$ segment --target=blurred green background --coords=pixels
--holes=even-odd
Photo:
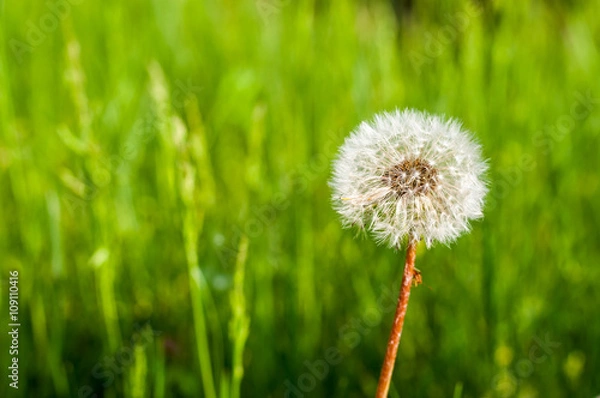
[[[548,1],[440,2],[242,0],[238,1],[113,1],[51,0],[47,2],[0,1],[0,220],[2,397],[373,397],[391,323],[404,257],[342,228],[331,206],[327,182],[337,147],[359,122],[382,110],[410,107],[459,118],[477,136],[490,163],[490,190],[483,220],[451,247],[419,248],[417,263],[425,283],[412,292],[390,397],[594,397],[600,394],[600,156],[600,3],[596,1]],[[19,270],[20,305],[19,390],[9,389],[8,271]]]

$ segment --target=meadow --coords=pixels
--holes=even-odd
[[[369,397],[375,393],[401,278],[404,253],[379,246],[356,231],[343,229],[331,203],[331,163],[339,146],[356,125],[381,111],[408,107],[454,117],[476,136],[489,163],[489,191],[483,218],[452,246],[418,247],[417,260],[424,284],[413,289],[389,397],[595,397],[600,395],[600,23],[600,1],[353,1],[281,0],[115,1],[51,0],[47,2],[0,1],[0,273],[2,397]],[[18,354],[11,354],[10,283],[11,272],[18,271]],[[18,390],[11,386],[11,362],[18,357]]]

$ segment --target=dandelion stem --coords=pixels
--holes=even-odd
[[[396,357],[408,304],[413,278],[418,272],[414,267],[416,252],[416,241],[410,238],[407,250],[405,264],[400,292],[391,333],[389,339],[376,394],[376,398],[385,398],[387,397],[395,362]],[[420,279],[418,276],[416,282]]]

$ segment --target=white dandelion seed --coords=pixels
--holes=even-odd
[[[412,241],[424,239],[428,247],[434,242],[450,243],[469,229],[469,220],[482,217],[482,208],[487,190],[483,177],[488,165],[482,160],[480,147],[458,121],[409,109],[376,115],[371,122],[362,122],[344,142],[334,163],[334,171],[330,185],[333,191],[334,206],[346,227],[354,225],[370,231],[379,243],[385,243],[391,247],[400,247],[407,237]]]

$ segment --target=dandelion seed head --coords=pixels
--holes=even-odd
[[[463,233],[469,230],[469,220],[482,217],[482,209],[487,188],[483,178],[488,166],[481,158],[480,147],[458,121],[408,109],[378,114],[372,121],[361,123],[344,142],[334,163],[333,174],[330,184],[333,192],[334,206],[346,227],[354,225],[371,232],[378,242],[394,247],[400,247],[405,239],[424,240],[429,247],[435,242],[450,243]]]

